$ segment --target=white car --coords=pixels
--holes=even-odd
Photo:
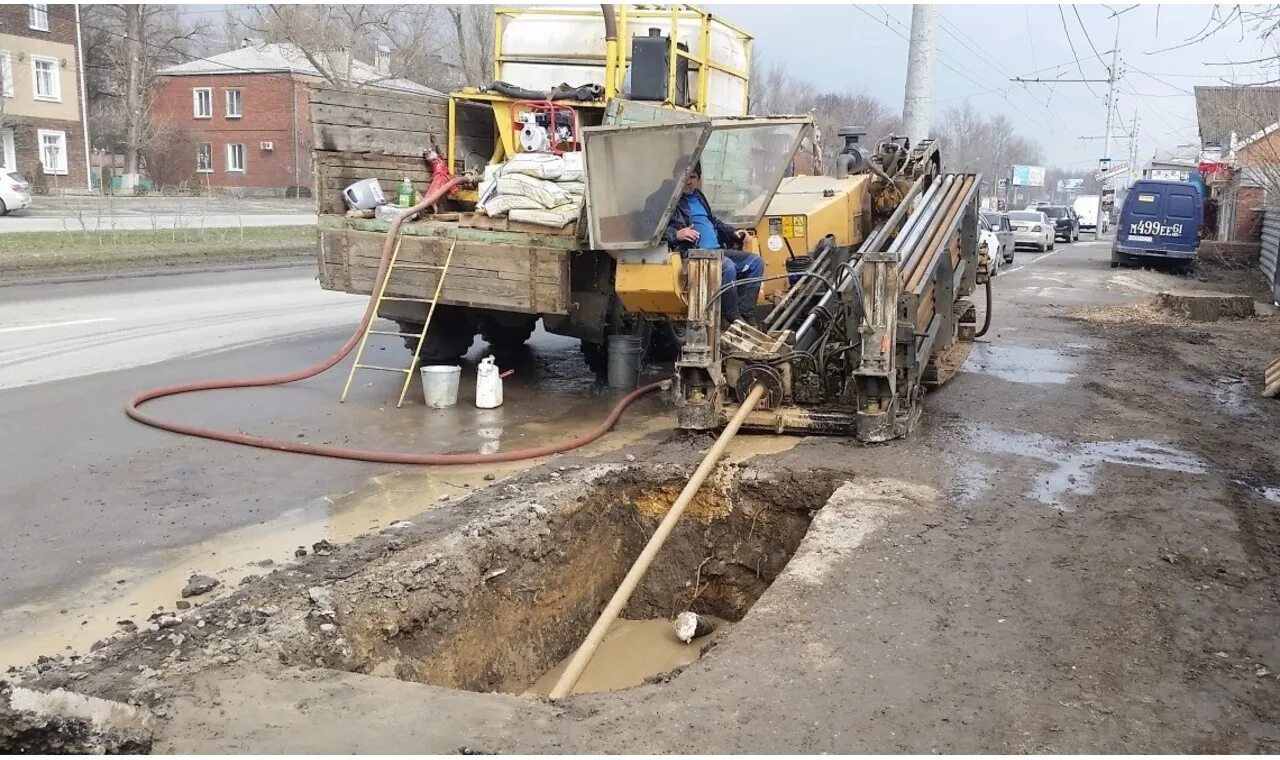
[[[1030,246],[1041,252],[1053,250],[1055,246],[1055,230],[1054,225],[1043,212],[1031,210],[1009,212],[1008,216],[1013,227],[1015,247],[1020,246]]]
[[[30,186],[21,175],[15,172],[2,172],[0,176],[0,215],[6,214],[13,210],[27,208],[31,206]]]
[[[1005,255],[998,236],[986,219],[979,216],[979,245],[980,249],[985,245],[990,265],[991,276],[996,276],[1005,259]]]

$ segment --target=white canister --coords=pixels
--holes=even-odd
[[[493,356],[488,356],[481,360],[477,368],[476,389],[476,399],[475,403],[478,408],[495,408],[503,405],[503,382]]]

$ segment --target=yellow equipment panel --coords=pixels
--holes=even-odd
[[[631,263],[618,260],[615,273],[615,290],[625,310],[650,315],[664,315],[682,319],[687,317],[688,307],[685,295],[685,287],[682,277],[682,260],[679,254],[672,252],[664,263]]]
[[[834,235],[838,246],[853,246],[862,241],[862,220],[869,203],[869,178],[863,174],[841,179],[822,176],[797,176],[784,179],[771,201],[756,230],[760,243],[760,253],[764,260],[766,277],[786,274],[786,263],[791,257],[808,255],[827,234]],[[787,279],[765,281],[762,291],[762,300],[789,287]]]

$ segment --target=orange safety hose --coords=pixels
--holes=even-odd
[[[452,465],[496,463],[543,457],[572,450],[593,442],[611,429],[628,406],[647,394],[669,387],[669,380],[642,386],[623,397],[596,428],[576,437],[543,446],[485,454],[413,454],[309,444],[211,428],[164,419],[142,411],[141,406],[155,399],[203,391],[281,385],[315,377],[341,362],[355,347],[376,314],[378,300],[372,296],[356,331],[334,355],[317,364],[292,373],[254,378],[211,380],[154,388],[138,394],[130,400],[125,410],[129,417],[145,425],[185,435],[264,449],[351,460],[395,464],[432,465]],[[431,206],[452,189],[468,181],[469,177],[458,177],[431,191],[416,205],[408,209],[392,222],[388,230],[375,282],[380,284],[389,274],[389,264],[401,224],[406,218]]]

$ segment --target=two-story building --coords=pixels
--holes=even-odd
[[[153,180],[162,185],[183,183],[210,188],[233,189],[269,194],[306,192],[312,187],[309,88],[329,84],[300,50],[288,44],[247,42],[239,49],[161,70],[151,96],[151,111],[156,134],[163,135],[170,152],[163,164],[149,165]],[[440,96],[436,90],[391,76],[384,60],[376,66],[350,59],[350,80],[353,85]]]
[[[76,4],[24,4],[0,5],[0,160],[7,171],[17,171],[39,188],[60,189],[84,189],[89,187],[88,152],[83,101],[79,15]]]

